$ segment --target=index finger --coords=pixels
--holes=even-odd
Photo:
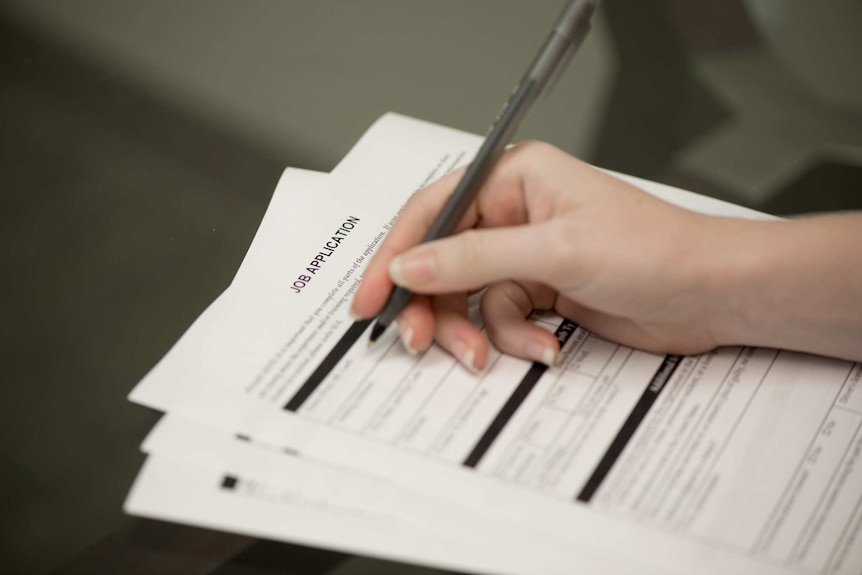
[[[355,316],[366,318],[375,316],[383,307],[393,287],[388,271],[389,263],[395,256],[420,243],[425,234],[463,174],[466,168],[460,168],[439,179],[425,188],[413,194],[405,205],[394,224],[378,247],[374,255],[368,264],[361,282],[356,291],[352,305],[352,310]],[[474,225],[478,218],[475,203],[468,209],[459,225],[459,230]]]

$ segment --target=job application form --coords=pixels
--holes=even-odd
[[[862,561],[860,535],[862,516],[860,365],[776,350],[730,348],[695,357],[659,356],[606,341],[563,318],[537,313],[534,321],[556,334],[564,348],[559,362],[552,369],[495,353],[482,373],[470,373],[436,347],[417,357],[406,352],[391,333],[372,347],[365,346],[369,321],[352,321],[347,310],[365,264],[411,192],[469,159],[480,141],[476,136],[390,114],[371,128],[331,175],[326,204],[306,206],[311,210],[271,236],[278,244],[249,256],[224,303],[203,316],[132,393],[132,400],[178,415],[231,430],[260,443],[284,447],[381,476],[540,533],[560,542],[616,553],[622,548],[673,571],[773,573],[856,573]],[[688,207],[724,216],[761,217],[749,211],[631,178],[634,185]]]

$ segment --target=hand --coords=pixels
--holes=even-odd
[[[454,236],[416,246],[461,176],[461,171],[448,175],[412,197],[369,264],[353,301],[353,312],[360,317],[372,317],[381,310],[394,282],[418,294],[398,318],[398,329],[407,348],[418,352],[435,340],[474,370],[483,367],[489,346],[481,332],[466,319],[467,295],[488,285],[480,306],[490,339],[503,352],[551,364],[559,351],[554,335],[524,319],[534,309],[552,309],[604,337],[644,349],[667,352],[699,352],[717,345],[704,320],[709,308],[697,274],[698,245],[714,219],[672,206],[588,165],[545,143],[529,142],[510,149],[499,162],[461,222]]]
[[[779,221],[756,221],[699,214],[666,203],[547,144],[531,142],[511,148],[498,163],[452,236],[417,246],[463,172],[452,173],[413,196],[369,264],[353,301],[354,315],[371,318],[381,310],[394,282],[418,294],[397,318],[401,338],[409,350],[420,351],[436,341],[472,369],[480,369],[488,358],[488,341],[466,318],[468,294],[487,287],[479,304],[490,339],[502,352],[550,364],[560,351],[553,335],[525,319],[533,309],[551,309],[608,339],[650,351],[687,354],[706,351],[720,345],[757,345],[862,360],[862,213],[833,214]]]

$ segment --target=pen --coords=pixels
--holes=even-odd
[[[569,0],[556,22],[548,38],[493,123],[480,149],[422,240],[423,243],[450,235],[475,197],[479,189],[511,140],[518,126],[534,101],[548,93],[589,31],[591,17],[600,0]],[[396,285],[376,320],[370,335],[370,342],[376,341],[412,298],[412,292]]]

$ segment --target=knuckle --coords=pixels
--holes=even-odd
[[[420,190],[409,197],[400,215],[404,215],[406,213],[422,213],[430,211],[432,207],[431,197],[427,190]]]
[[[529,139],[519,143],[510,150],[513,159],[529,163],[535,161],[536,157],[544,156],[550,153],[558,153],[559,149],[555,146],[547,142],[533,139]]]

